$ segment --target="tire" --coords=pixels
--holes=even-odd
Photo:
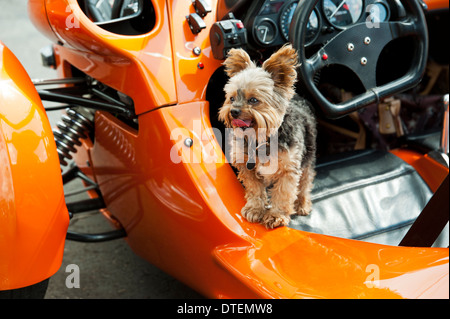
[[[45,296],[48,287],[49,279],[46,280],[30,286],[22,288],[10,290],[0,291],[0,299],[43,299]]]

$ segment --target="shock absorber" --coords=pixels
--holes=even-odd
[[[67,161],[72,159],[71,153],[77,153],[75,146],[81,146],[81,139],[87,138],[90,132],[94,128],[93,121],[89,118],[93,115],[89,113],[84,115],[72,108],[68,108],[63,116],[62,114],[61,121],[57,123],[57,127],[53,131],[61,166],[67,166],[68,162]]]

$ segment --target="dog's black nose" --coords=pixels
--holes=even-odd
[[[231,108],[231,114],[233,118],[237,118],[241,113],[241,111],[242,110],[233,108],[232,110]]]

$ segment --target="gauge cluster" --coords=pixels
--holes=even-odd
[[[355,24],[360,23],[370,23],[372,26],[380,22],[389,21],[391,14],[391,9],[388,0],[320,0],[310,15],[305,36],[307,46],[317,43],[322,43],[338,32]],[[253,2],[248,15],[244,22],[248,30],[250,30],[254,45],[265,47],[270,47],[284,44],[289,41],[289,31],[291,22],[299,1],[297,0],[267,0]],[[300,0],[301,1],[311,1],[309,0]]]

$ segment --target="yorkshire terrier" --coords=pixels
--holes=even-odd
[[[244,185],[246,203],[241,212],[242,216],[250,222],[260,222],[269,229],[289,225],[291,214],[308,215],[312,207],[310,195],[315,174],[316,130],[316,122],[308,102],[296,94],[294,85],[297,79],[297,54],[291,45],[285,45],[276,52],[258,68],[243,49],[231,49],[224,63],[225,71],[229,78],[225,87],[226,99],[219,112],[219,118],[232,132],[230,162],[238,171],[238,178]],[[269,167],[275,162],[275,169],[268,169],[267,160],[261,160],[261,154],[267,156],[267,146],[270,146]],[[272,145],[276,145],[275,151],[272,151]],[[243,143],[236,143],[240,139]],[[264,148],[266,152],[260,152]]]

